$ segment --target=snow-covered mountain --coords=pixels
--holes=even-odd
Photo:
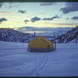
[[[58,76],[62,76],[63,77],[68,76],[72,77],[73,76],[78,76],[78,44],[73,43],[69,43],[65,44],[64,43],[60,44],[56,44],[56,50],[55,50],[51,52],[38,53],[34,52],[36,53],[29,52],[27,51],[28,45],[27,43],[10,42],[6,42],[0,41],[0,77],[4,76],[9,77],[9,76],[13,77],[11,76],[15,77],[13,76],[17,77],[15,76],[21,77],[19,76],[26,77],[30,76],[32,77],[36,77],[36,76],[38,77],[47,76],[45,77],[50,76],[54,76],[52,77],[56,76],[54,77]]]
[[[0,41],[4,41],[15,42],[29,42],[32,38],[33,35],[32,34],[20,32],[9,28],[0,28]]]
[[[36,32],[36,35],[41,36],[50,36],[55,32],[57,34],[62,34],[66,32],[67,32],[67,31],[72,29],[72,27],[59,27],[55,28],[51,27],[41,27],[43,28],[35,27],[21,27],[16,29],[19,31],[23,32],[27,32],[32,33]]]
[[[17,28],[17,30],[22,31],[53,31],[58,30],[56,31],[60,30],[64,30],[62,31],[67,30],[68,30],[72,28],[73,27],[54,27],[56,28],[50,27],[28,27],[30,26],[26,27],[28,26],[24,27]]]
[[[45,36],[48,40],[55,41],[58,43],[67,43],[74,39],[75,39],[76,42],[78,42],[77,39],[78,41],[78,27],[74,27],[76,28],[58,28],[50,29],[50,30],[54,30],[53,31],[49,31],[49,29],[50,28],[46,29],[45,27],[44,31],[45,29],[45,33],[36,33],[36,36]],[[7,28],[3,29],[1,27],[0,32],[0,41],[4,41],[17,42],[28,42],[32,40],[33,38],[33,34],[32,34],[28,33],[24,33],[24,30],[22,33],[22,31],[18,31],[17,29],[17,31],[12,29],[5,29]],[[37,28],[35,28],[35,29],[33,28],[31,28],[35,30],[33,30],[33,33],[34,33],[36,29],[40,29],[41,30],[43,29]],[[29,29],[31,29],[29,26],[28,30]],[[54,34],[55,32],[55,36],[54,38]],[[26,29],[25,30],[26,32]]]
[[[78,41],[78,27],[76,27],[72,29],[61,35],[57,35],[55,40],[60,43],[67,43],[75,39],[76,44]]]

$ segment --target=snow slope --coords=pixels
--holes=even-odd
[[[52,52],[40,53],[32,53],[27,51],[27,43],[22,43],[8,42],[4,42],[0,41],[0,76],[78,76],[78,44],[73,43],[61,44],[57,44],[57,46],[56,50]]]

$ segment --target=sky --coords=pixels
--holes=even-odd
[[[0,28],[13,28],[24,27],[28,26],[26,27],[73,27],[78,25],[78,2],[3,2],[5,3],[0,3]]]

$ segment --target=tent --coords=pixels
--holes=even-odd
[[[54,50],[54,46],[52,42],[47,39],[43,36],[35,36],[33,40],[29,42],[28,46],[28,50],[31,52],[48,52]]]

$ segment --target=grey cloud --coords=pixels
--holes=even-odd
[[[7,21],[7,19],[5,18],[0,18],[0,23],[4,22],[2,21]]]
[[[33,17],[32,19],[31,17],[31,22],[35,22],[41,20],[41,18],[37,17]]]
[[[26,20],[23,21],[26,23],[28,23],[30,21],[26,19]]]
[[[78,2],[66,2],[66,7],[60,9],[60,11],[61,11],[65,14],[76,11],[78,11]]]
[[[43,20],[48,20],[49,21],[60,18],[60,17],[56,15],[57,16],[54,16],[50,18],[43,18]]]
[[[2,7],[3,3],[0,2],[0,7]]]
[[[58,15],[48,18],[41,18],[36,16],[36,17],[31,18],[31,22],[34,22],[42,20],[46,21],[50,21],[55,19],[59,19],[60,17]],[[24,22],[29,22],[29,20],[24,20]]]
[[[71,18],[74,20],[78,20],[78,16],[75,16]]]
[[[26,13],[27,12],[23,10],[19,10],[18,12],[24,14],[22,13]]]

